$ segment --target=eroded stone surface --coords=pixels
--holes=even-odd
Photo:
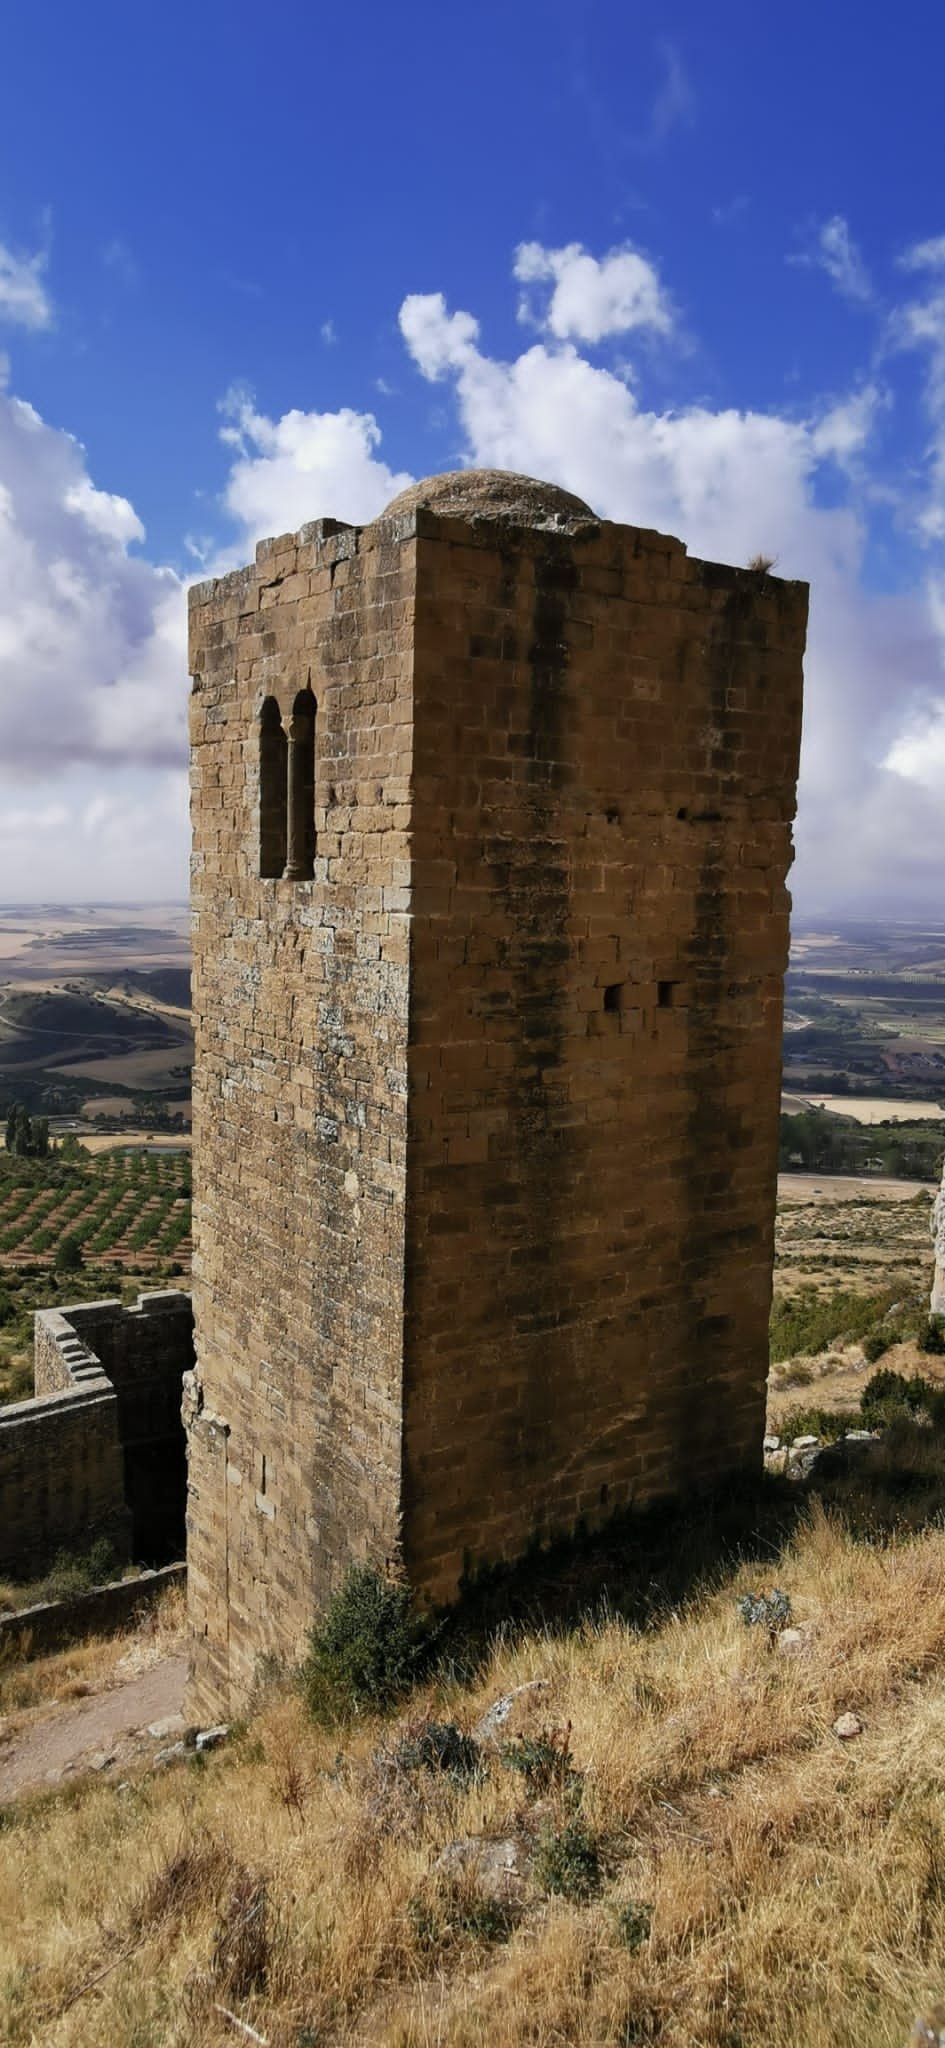
[[[472,1836],[448,1843],[437,1858],[434,1869],[452,1879],[470,1881],[481,1896],[503,1903],[509,1903],[518,1898],[528,1877],[529,1859],[520,1842],[513,1838],[491,1839],[480,1836]]]
[[[511,472],[488,469],[471,469],[445,473],[420,481],[397,496],[386,509],[383,518],[405,519],[420,509],[430,510],[442,517],[504,519],[516,524],[570,526],[595,521],[595,514],[584,501],[559,486]]]
[[[474,1740],[484,1745],[496,1745],[518,1729],[514,1724],[515,1710],[541,1702],[542,1696],[548,1692],[550,1681],[543,1677],[525,1682],[498,1697],[476,1723],[472,1731]]]

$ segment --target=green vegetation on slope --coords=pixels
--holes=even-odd
[[[931,1181],[939,1178],[945,1153],[945,1125],[925,1119],[867,1125],[823,1110],[811,1109],[794,1113],[781,1113],[779,1135],[779,1171],[797,1170],[832,1175],[882,1176]]]

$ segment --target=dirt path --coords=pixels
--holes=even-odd
[[[778,1198],[780,1203],[807,1202],[818,1199],[831,1202],[852,1201],[866,1197],[874,1199],[907,1201],[924,1191],[934,1196],[935,1185],[929,1182],[874,1176],[834,1176],[794,1172],[778,1174]]]
[[[161,1739],[147,1736],[148,1726],[180,1717],[188,1665],[185,1655],[166,1656],[137,1677],[72,1707],[54,1709],[0,1745],[0,1803],[27,1789],[57,1783],[64,1775],[95,1765],[105,1769],[104,1757],[115,1763],[128,1762],[141,1748],[175,1740],[178,1730],[168,1729]]]

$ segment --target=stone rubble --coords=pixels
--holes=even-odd
[[[494,1840],[481,1836],[471,1836],[448,1843],[436,1858],[434,1869],[452,1878],[464,1878],[470,1880],[483,1897],[502,1903],[509,1903],[519,1898],[530,1868],[530,1861],[521,1844],[512,1837]]]

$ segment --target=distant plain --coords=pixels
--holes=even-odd
[[[48,1117],[54,1133],[70,1130],[84,1139],[115,1136],[132,1141],[174,1134],[184,1143],[189,1129],[192,1052],[189,982],[190,963],[189,910],[181,904],[0,907],[0,1108],[21,1100],[32,1115]]]

